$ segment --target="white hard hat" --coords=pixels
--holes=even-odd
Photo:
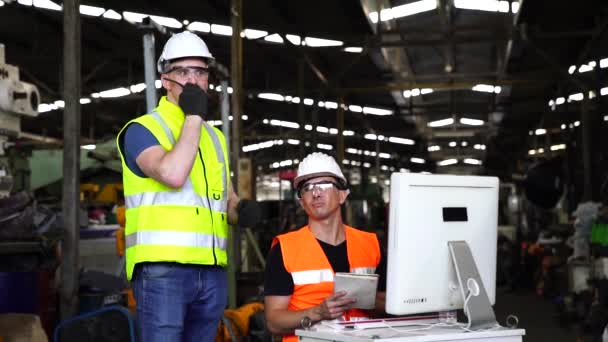
[[[167,41],[159,58],[157,64],[157,69],[160,74],[166,71],[167,63],[173,59],[189,57],[199,57],[207,59],[214,59],[207,46],[203,40],[197,35],[189,31],[184,31],[174,35]]]
[[[309,179],[318,177],[329,176],[334,177],[340,181],[341,185],[346,189],[347,182],[340,168],[334,158],[326,154],[319,152],[314,152],[305,157],[299,165],[297,175],[293,182],[296,189],[303,182]]]

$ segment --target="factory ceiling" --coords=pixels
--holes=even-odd
[[[600,116],[607,58],[608,2],[599,0],[577,2],[567,1],[420,0],[298,1],[258,0],[243,2],[243,26],[247,29],[243,43],[244,115],[242,136],[243,156],[252,157],[262,170],[273,169],[282,161],[284,167],[307,152],[320,149],[336,154],[339,105],[344,107],[345,157],[348,167],[363,165],[374,167],[377,154],[385,171],[404,169],[418,171],[484,173],[507,177],[515,170],[515,161],[529,157],[529,151],[548,141],[557,146],[574,137],[583,93],[594,92],[588,108]],[[143,17],[150,15],[167,30],[155,33],[157,57],[170,34],[188,28],[203,37],[220,65],[231,68],[230,0],[160,2],[147,0],[84,0],[81,19],[82,53],[82,97],[92,101],[82,105],[82,137],[96,142],[113,138],[126,121],[145,112],[145,93],[139,85],[144,81],[142,37],[147,31],[139,25]],[[22,80],[38,86],[44,105],[38,118],[25,120],[22,128],[31,133],[62,138],[61,86],[63,33],[61,3],[44,0],[0,1],[0,43],[5,44],[7,63],[20,67]],[[218,84],[221,78],[218,71],[210,80],[213,85],[210,121],[220,120]],[[119,97],[105,91],[123,87],[127,89]]]

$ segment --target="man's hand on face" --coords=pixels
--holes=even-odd
[[[188,83],[183,86],[183,89],[178,101],[178,104],[186,115],[197,115],[204,119],[204,115],[207,113],[208,99],[207,93],[195,84]]]

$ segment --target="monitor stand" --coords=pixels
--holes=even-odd
[[[491,328],[498,325],[495,314],[480,276],[470,249],[468,245],[465,241],[450,241],[448,244],[452,260],[457,276],[462,296],[464,301],[469,296],[469,292],[474,292],[466,303],[465,312],[468,316],[469,324],[468,328],[472,330],[477,330]],[[469,290],[469,286],[473,287],[473,291]]]

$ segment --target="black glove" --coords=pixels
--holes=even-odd
[[[261,218],[261,210],[259,204],[254,200],[247,200],[241,199],[237,205],[238,221],[238,226],[245,228],[251,228],[255,226],[259,222]]]
[[[178,104],[186,115],[198,115],[204,118],[204,116],[207,112],[208,98],[207,93],[198,86],[192,83],[188,83],[183,86],[182,92],[179,98]]]

